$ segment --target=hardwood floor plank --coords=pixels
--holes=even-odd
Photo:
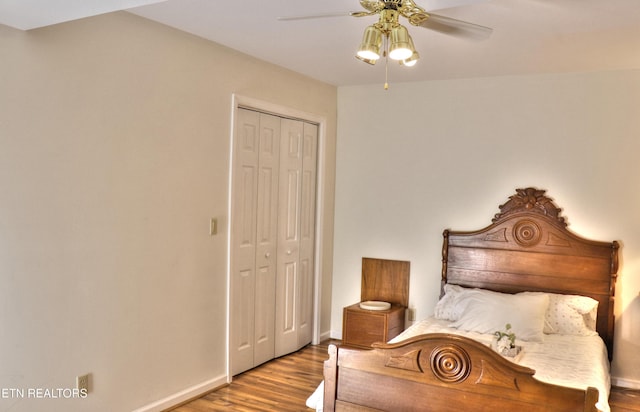
[[[313,412],[304,405],[307,398],[311,395],[322,380],[324,362],[328,357],[328,344],[337,341],[328,341],[318,345],[310,345],[292,354],[271,361],[235,377],[231,384],[178,407],[173,409],[174,412],[277,412]],[[611,391],[610,402],[611,412],[640,412],[640,391],[614,387]]]

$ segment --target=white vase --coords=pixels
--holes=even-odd
[[[516,357],[520,352],[522,348],[521,346],[514,346],[516,347],[507,348],[503,348],[501,352],[501,355],[508,357]]]
[[[517,356],[521,351],[522,350],[522,346],[516,346],[508,348],[503,348],[499,349],[498,346],[497,342],[499,341],[495,337],[492,341],[492,349],[494,350],[503,356],[507,357],[511,357],[513,358]]]

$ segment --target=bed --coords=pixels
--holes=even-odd
[[[413,326],[389,343],[375,343],[370,351],[332,345],[324,368],[323,411],[457,411],[466,409],[476,411],[514,410],[539,411],[608,411],[609,361],[613,353],[615,281],[618,268],[619,243],[585,239],[569,231],[560,210],[542,189],[530,188],[518,190],[502,205],[489,226],[476,231],[466,232],[447,230],[443,232],[441,297],[432,317]],[[495,330],[514,332],[520,352],[516,357],[504,357],[495,350]]]

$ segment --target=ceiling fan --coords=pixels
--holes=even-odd
[[[428,12],[423,8],[415,4],[413,0],[358,0],[365,10],[352,12],[347,15],[355,17],[362,17],[375,15],[379,16],[378,22],[368,26],[365,30],[362,42],[356,55],[357,58],[373,66],[381,57],[388,57],[399,62],[403,66],[414,66],[419,58],[408,31],[399,21],[400,16],[404,17],[413,25],[453,35],[487,38],[491,33],[492,29],[484,26]],[[307,16],[279,17],[282,21],[343,16],[348,14],[327,14]],[[468,0],[469,4],[475,0]],[[385,88],[389,87],[385,83]]]

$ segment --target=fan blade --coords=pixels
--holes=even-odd
[[[484,39],[489,37],[494,29],[488,27],[436,14],[428,13],[415,13],[409,20],[411,24],[447,34],[449,34],[480,39]]]
[[[328,13],[324,14],[309,15],[299,16],[291,16],[277,17],[277,20],[284,21],[303,20],[321,18],[343,17],[352,15],[351,13]],[[352,12],[355,13],[360,13],[358,12]]]
[[[312,15],[294,16],[277,17],[277,20],[281,21],[285,21],[304,20],[321,18],[342,17],[348,16],[357,17],[371,16],[377,12],[357,11],[353,12],[345,13],[329,13]]]
[[[489,0],[422,0],[420,1],[422,8],[428,11],[432,11],[464,6],[472,5],[478,3],[486,2]]]

